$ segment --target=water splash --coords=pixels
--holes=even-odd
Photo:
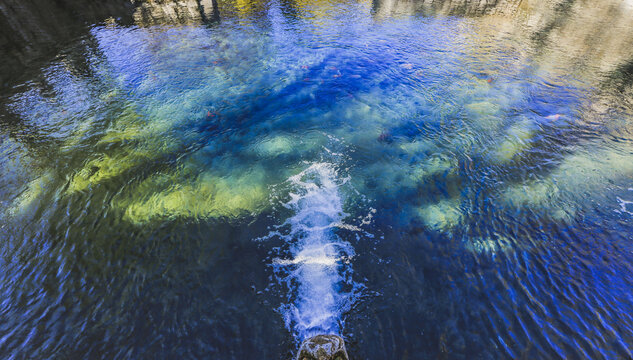
[[[633,201],[629,200],[626,200],[619,197],[616,197],[617,200],[620,207],[620,209],[615,211],[621,213],[626,213],[630,215],[633,215],[633,211],[629,210],[630,205],[633,205]],[[633,188],[629,188],[628,191],[633,191]]]
[[[339,178],[336,169],[330,163],[315,163],[300,173],[287,180],[291,188],[289,201],[283,204],[294,214],[267,236],[281,238],[285,245],[281,255],[271,262],[277,280],[288,289],[285,303],[279,308],[287,327],[299,341],[318,334],[340,334],[343,323],[343,315],[357,299],[363,285],[353,281],[350,261],[355,254],[351,244],[340,237],[341,232],[360,231],[358,227],[343,222],[349,216],[343,210],[343,199],[339,188],[348,182],[349,178]]]

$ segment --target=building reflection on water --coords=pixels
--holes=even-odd
[[[508,0],[492,2],[461,0],[374,0],[366,5],[376,19],[404,15],[443,16],[486,16],[491,24],[499,29],[499,37],[510,33],[532,39],[531,55],[536,54],[553,70],[563,64],[566,69],[571,62],[582,71],[589,69],[604,72],[617,71],[633,61],[633,3],[628,0],[612,0],[597,2],[558,0]],[[65,0],[60,2],[3,0],[0,9],[0,50],[7,55],[0,67],[0,83],[7,86],[15,82],[30,64],[33,68],[55,57],[60,49],[71,40],[86,35],[92,25],[109,21],[124,25],[150,26],[160,24],[178,24],[211,23],[219,21],[222,17],[259,16],[266,18],[267,2],[259,0],[213,0],[145,1],[111,0],[88,4],[77,0]],[[306,18],[316,22],[328,17],[337,5],[337,1],[320,1],[285,0],[283,4],[284,16]]]

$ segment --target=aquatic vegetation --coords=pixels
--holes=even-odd
[[[161,153],[160,150],[165,151],[165,147],[159,146],[155,148],[137,148],[122,152],[112,156],[108,155],[103,155],[98,158],[90,160],[84,165],[84,167],[75,173],[67,188],[67,193],[72,193],[80,191],[84,191],[93,185],[101,183],[102,181],[114,178],[131,169],[155,158]]]
[[[167,129],[155,129],[154,123],[145,121],[138,112],[135,111],[132,106],[126,106],[117,118],[111,122],[111,124],[105,131],[96,145],[121,143],[134,140],[140,140],[149,135],[156,135]]]
[[[225,177],[220,177],[211,172],[201,174],[197,179],[190,183],[173,185],[169,189],[152,194],[148,199],[132,202],[125,210],[125,219],[137,224],[141,224],[156,219],[167,219],[186,218],[197,219],[220,218],[232,221],[239,219],[245,216],[256,216],[268,206],[268,192],[264,184],[264,174],[261,169],[254,171]]]
[[[186,135],[180,138],[166,136],[177,123],[165,121],[159,121],[163,118],[157,118],[148,120],[142,116],[129,103],[119,115],[105,130],[95,145],[102,148],[107,148],[105,152],[98,157],[85,162],[82,168],[75,173],[67,189],[68,193],[86,190],[89,186],[98,184],[109,179],[115,178],[136,167],[182,148],[182,143]]]

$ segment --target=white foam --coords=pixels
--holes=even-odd
[[[299,341],[317,334],[340,334],[344,313],[349,309],[362,285],[352,281],[350,259],[355,255],[351,244],[341,238],[335,231],[358,231],[359,227],[343,223],[348,215],[343,212],[343,200],[339,191],[340,186],[346,183],[349,179],[339,179],[334,167],[327,163],[315,163],[299,174],[288,179],[291,189],[290,200],[283,205],[294,211],[293,215],[271,232],[268,237],[279,237],[287,243],[288,249],[282,258],[274,259],[272,263],[279,282],[288,286],[287,302],[280,309],[287,326]]]
[[[633,215],[633,211],[629,210],[628,209],[629,205],[633,205],[633,201],[627,200],[625,200],[619,197],[616,197],[617,200],[620,206],[620,209],[615,211],[622,213],[626,213],[630,215]]]

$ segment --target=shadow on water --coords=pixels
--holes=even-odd
[[[292,358],[302,340],[323,331],[343,336],[352,359],[479,358],[627,358],[632,356],[633,272],[631,235],[633,207],[633,7],[629,1],[589,2],[561,0],[456,1],[215,1],[106,1],[88,5],[70,0],[51,2],[0,1],[0,80],[0,238],[0,354],[8,358],[190,358],[261,359]]]

